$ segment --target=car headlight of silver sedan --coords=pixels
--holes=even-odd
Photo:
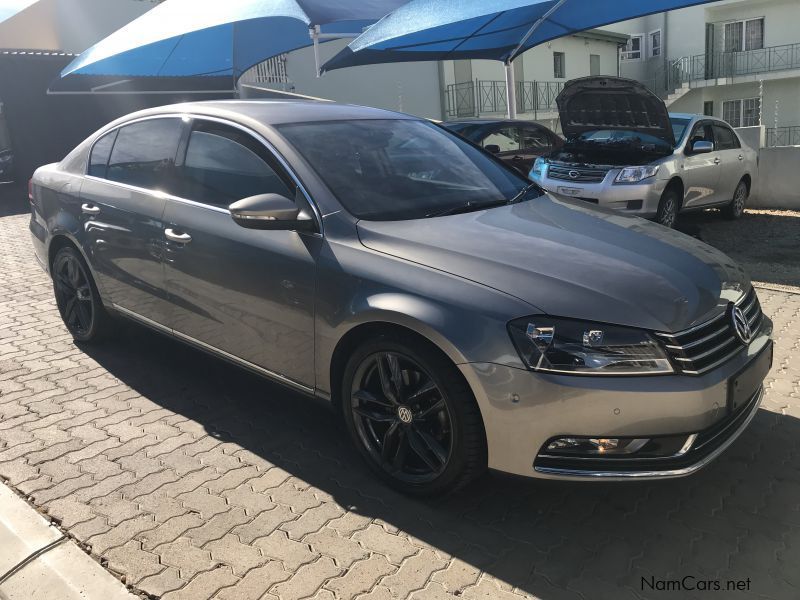
[[[529,174],[530,177],[534,177],[541,178],[544,174],[547,162],[543,157],[538,157],[534,162],[531,170]]]
[[[665,351],[655,339],[643,330],[618,326],[545,316],[533,316],[515,320],[509,323],[509,332],[522,360],[530,369],[542,372],[581,375],[649,375],[674,373],[673,368]]]
[[[659,167],[657,166],[641,166],[637,167],[629,167],[623,168],[617,176],[615,180],[616,183],[637,183],[649,178],[653,177],[658,173]]]

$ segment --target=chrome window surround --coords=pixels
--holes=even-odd
[[[312,210],[319,227],[320,231],[309,235],[323,236],[324,225],[321,212],[300,179],[286,160],[268,140],[258,133],[247,127],[228,119],[191,113],[167,113],[156,115],[150,115],[130,120],[101,131],[92,142],[86,155],[90,157],[96,143],[106,135],[111,132],[133,124],[145,121],[159,119],[204,120],[218,123],[238,129],[253,138],[265,147],[287,173],[303,194]],[[106,183],[119,187],[150,195],[159,199],[167,199],[230,215],[229,211],[223,208],[172,195],[165,192],[144,188],[93,176],[88,174],[89,162],[87,158],[83,176],[89,179]]]

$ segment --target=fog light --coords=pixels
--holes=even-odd
[[[650,440],[646,438],[580,438],[568,437],[566,438],[559,438],[551,442],[547,447],[548,452],[571,454],[600,455],[607,455],[634,454],[643,448]]]

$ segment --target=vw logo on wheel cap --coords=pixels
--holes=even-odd
[[[753,335],[752,330],[745,314],[739,307],[733,306],[731,310],[731,319],[734,331],[737,337],[743,344],[747,345],[752,339]]]
[[[579,177],[579,173],[578,172],[573,170],[574,171],[569,171],[569,173],[568,174],[571,179],[576,179]]]
[[[413,415],[411,411],[408,407],[402,406],[398,410],[398,416],[401,422],[405,424],[411,423],[413,419]]]

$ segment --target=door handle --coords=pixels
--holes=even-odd
[[[102,210],[98,207],[88,203],[84,203],[81,207],[82,213],[89,215],[98,215]]]
[[[176,233],[172,228],[168,228],[164,231],[166,239],[177,243],[186,244],[192,241],[192,237],[188,234],[184,233]]]
[[[714,163],[718,165],[722,162],[720,158],[715,158],[714,161]]]

